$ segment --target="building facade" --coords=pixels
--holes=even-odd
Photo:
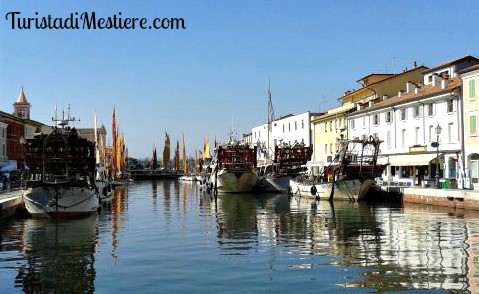
[[[5,122],[0,121],[0,162],[5,161],[8,159],[7,156],[7,130],[8,124],[4,123]]]
[[[261,164],[274,159],[274,152],[275,146],[292,146],[295,144],[304,144],[305,146],[309,146],[313,144],[311,126],[311,122],[314,117],[321,115],[318,113],[304,112],[296,115],[291,114],[277,118],[271,124],[269,129],[267,124],[265,124],[258,126],[252,128],[252,141],[254,145],[258,147],[258,163]]]
[[[428,68],[414,64],[413,68],[398,74],[370,74],[356,81],[362,86],[359,90],[347,91],[338,99],[342,105],[330,110],[325,114],[314,120],[312,128],[314,132],[314,161],[323,165],[327,165],[333,161],[337,153],[339,145],[338,140],[341,135],[345,138],[349,138],[347,122],[349,115],[365,105],[372,105],[382,97],[390,97],[394,95],[403,88],[406,82],[411,81],[418,84],[423,79],[422,72]],[[366,126],[366,119],[357,122]]]
[[[462,136],[463,132],[461,85],[461,80],[457,75],[458,71],[478,61],[475,57],[467,56],[447,62],[423,72],[423,82],[419,84],[411,82],[405,84],[405,91],[399,91],[396,96],[392,97],[385,96],[381,99],[365,105],[358,105],[357,111],[351,114],[348,121],[348,125],[350,138],[364,139],[370,136],[376,137],[383,141],[380,147],[380,163],[389,163],[381,180],[389,184],[397,185],[433,187],[439,184],[451,187],[467,187],[464,173]]]
[[[479,96],[477,92],[479,84],[479,64],[465,69],[460,72],[460,76],[462,80],[462,93],[464,109],[463,113],[464,121],[464,159],[465,163],[466,185],[467,186],[475,190],[479,190],[479,147],[478,132],[477,128],[478,124],[479,100]]]

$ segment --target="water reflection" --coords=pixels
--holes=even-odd
[[[323,263],[325,259],[309,259],[310,262],[295,264],[303,268],[317,268],[325,265],[360,269],[348,277],[349,282],[338,284],[343,287],[364,287],[376,289],[380,291],[397,291],[411,289],[441,289],[476,292],[479,279],[478,271],[479,267],[479,213],[469,212],[467,218],[460,212],[451,215],[451,209],[432,208],[419,205],[406,205],[402,207],[371,205],[364,203],[334,202],[334,204],[293,197],[288,201],[286,196],[219,195],[215,207],[217,214],[217,234],[219,248],[226,251],[226,255],[247,255],[249,250],[261,250],[262,242],[275,247],[275,252],[284,250],[289,254],[304,256],[335,256],[336,260]]]
[[[212,196],[200,191],[194,183],[166,180],[156,182],[135,183],[127,189],[116,190],[109,209],[98,217],[68,221],[40,220],[18,220],[9,225],[0,227],[0,278],[26,292],[93,292],[97,283],[97,290],[106,292],[113,287],[112,281],[119,285],[117,289],[154,289],[160,284],[170,291],[189,292],[215,284],[218,293],[242,275],[248,283],[237,285],[247,292],[262,292],[280,290],[291,292],[299,285],[310,291],[320,286],[335,290],[339,287],[355,288],[359,292],[367,291],[440,290],[478,293],[479,261],[479,212],[459,210],[420,205],[391,206],[360,203],[318,201],[278,194],[256,195],[244,194]],[[183,282],[186,276],[192,287]]]
[[[87,218],[68,220],[47,219],[43,220],[30,219],[23,222],[23,248],[25,264],[17,268],[18,274],[15,280],[15,287],[20,287],[25,293],[36,293],[40,292],[55,293],[59,292],[84,293],[94,293],[95,269],[94,265],[97,242],[97,216],[92,216]]]

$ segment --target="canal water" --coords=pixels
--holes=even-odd
[[[310,293],[344,291],[361,293],[382,292],[477,292],[479,283],[479,213],[472,211],[463,211],[418,205],[402,205],[335,202],[333,206],[327,201],[317,202],[302,198],[290,198],[286,195],[219,195],[216,200],[203,192],[193,183],[166,180],[137,182],[124,189],[116,191],[112,200],[99,215],[74,220],[58,220],[14,219],[0,226],[0,293],[253,293]]]

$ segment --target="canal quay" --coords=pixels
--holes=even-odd
[[[220,293],[262,293],[266,292],[287,293],[300,290],[306,293],[341,291],[359,293],[407,291],[476,293],[479,281],[476,273],[479,268],[476,255],[479,251],[479,211],[411,203],[378,203],[335,201],[319,201],[282,194],[219,194],[216,198],[202,191],[196,183],[173,180],[137,181],[115,191],[111,201],[104,204],[100,213],[89,217],[68,219],[28,219],[11,218],[3,222],[0,228],[0,293],[34,293],[45,292],[66,293],[195,293],[199,292]]]

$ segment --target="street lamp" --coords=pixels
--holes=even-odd
[[[436,161],[437,165],[436,168],[435,183],[435,187],[439,189],[440,188],[439,177],[439,167],[440,169],[439,160],[439,136],[441,133],[442,129],[440,125],[438,124],[435,129],[436,134],[437,134],[436,149],[437,156],[436,157]]]

